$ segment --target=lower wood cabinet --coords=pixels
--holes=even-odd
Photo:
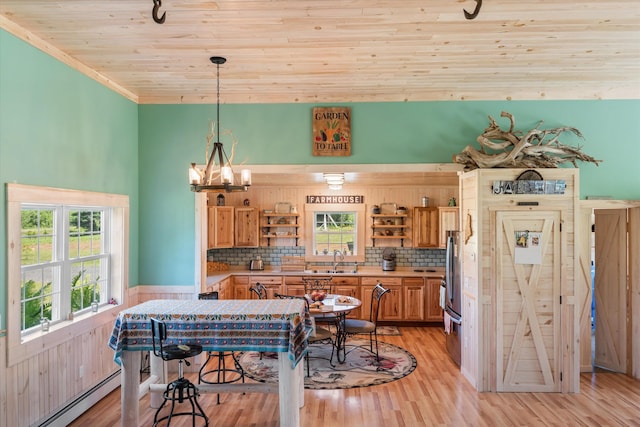
[[[384,296],[380,307],[378,321],[399,321],[403,320],[403,305],[402,278],[376,277],[362,277],[361,282],[361,289],[363,306],[362,307],[362,318],[369,319],[372,294],[373,289],[377,283],[381,283],[383,287],[391,291]]]
[[[249,288],[249,276],[233,276],[234,299],[251,299]]]
[[[427,278],[425,280],[427,297],[426,300],[426,321],[433,322],[444,322],[444,314],[440,304],[440,290],[442,279],[438,278]]]
[[[249,276],[249,287],[258,283],[260,283],[265,286],[267,295],[267,299],[274,299],[276,293],[280,294],[284,293],[283,290],[283,280],[282,276]],[[253,298],[255,294],[251,292]]]
[[[425,321],[425,280],[419,277],[411,278],[403,278],[402,284],[404,303],[404,320],[417,321]]]
[[[303,280],[303,276],[284,276],[284,289],[283,293],[287,295],[296,295],[303,296],[305,292],[304,284]]]
[[[334,276],[332,280],[333,285],[332,287],[333,293],[353,297],[362,301],[360,282],[360,278],[356,277],[348,277]],[[363,301],[363,306],[350,312],[347,316],[349,318],[361,318],[364,303]]]
[[[392,291],[383,297],[378,320],[383,321],[412,322],[443,322],[443,311],[440,307],[439,301],[441,278],[435,277],[426,278],[422,277],[354,276],[333,276],[332,283],[333,293],[355,297],[362,301],[361,307],[349,313],[348,317],[353,318],[369,319],[372,291],[376,284],[380,283]],[[227,284],[220,283],[220,298],[251,299],[257,296],[248,289],[257,283],[262,283],[267,290],[267,298],[275,298],[276,293],[291,295],[304,295],[304,288],[303,275],[238,275],[226,280]]]
[[[219,282],[218,299],[234,299],[233,289],[233,285],[231,279],[232,278],[227,278]]]

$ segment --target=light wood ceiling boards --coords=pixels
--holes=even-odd
[[[640,1],[497,0],[484,2],[476,19],[466,20],[462,10],[473,11],[477,2],[470,0],[390,0],[320,1],[274,0],[233,1],[163,0],[159,14],[166,12],[165,24],[156,24],[152,18],[153,0],[73,0],[65,1],[1,0],[0,5],[0,26],[140,103],[216,103],[215,66],[208,61],[211,55],[225,56],[229,61],[221,67],[221,102],[226,103],[367,102],[447,100],[558,99],[640,99]]]

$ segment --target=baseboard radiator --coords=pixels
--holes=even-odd
[[[120,371],[119,369],[100,382],[54,413],[50,414],[47,418],[36,423],[35,426],[42,427],[46,426],[59,427],[65,427],[104,397],[116,388],[120,386]]]

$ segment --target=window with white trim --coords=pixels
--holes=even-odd
[[[321,211],[314,212],[315,219],[313,234],[314,246],[316,255],[325,254],[333,254],[336,250],[341,252],[345,255],[352,255],[357,254],[358,250],[357,246],[355,245],[357,232],[357,213],[352,211],[331,212]]]
[[[125,195],[62,189],[7,183],[6,187],[7,207],[7,324],[7,366],[12,366],[40,352],[53,348],[61,339],[80,334],[111,320],[112,311],[120,310],[119,304],[127,304],[129,236],[129,197]],[[39,323],[44,317],[50,322]]]
[[[53,324],[89,311],[94,303],[99,307],[107,303],[110,292],[109,276],[110,247],[108,238],[110,231],[110,208],[100,207],[27,204],[23,204],[21,210],[21,331],[28,334],[34,328],[39,328],[43,320]]]
[[[335,250],[341,251],[345,257],[340,259],[342,263],[365,262],[365,204],[338,205],[332,204],[305,204],[305,235],[310,237],[305,238],[305,261],[332,262]]]

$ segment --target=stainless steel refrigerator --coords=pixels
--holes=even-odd
[[[445,321],[446,347],[447,351],[456,364],[460,365],[461,361],[462,321],[462,282],[460,244],[460,232],[456,230],[448,230],[447,235],[445,281],[444,285],[446,289],[445,296]]]

